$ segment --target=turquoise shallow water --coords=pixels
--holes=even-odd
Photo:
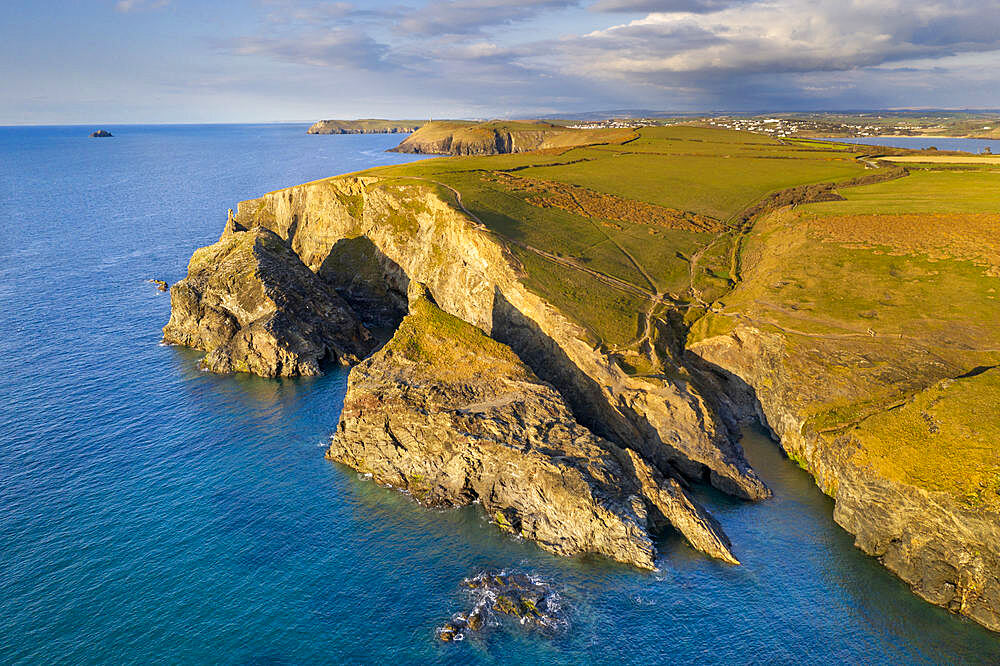
[[[170,303],[146,278],[180,279],[192,250],[215,240],[236,201],[276,188],[368,166],[413,158],[382,153],[398,136],[306,136],[301,125],[269,126],[110,127],[114,140],[88,139],[89,128],[0,128],[0,474],[0,663],[199,663],[268,664],[356,662],[549,663],[999,662],[1000,637],[918,600],[905,586],[860,552],[830,518],[832,503],[763,436],[750,431],[745,439],[751,460],[775,491],[775,499],[754,506],[701,491],[733,540],[743,567],[722,566],[697,555],[675,536],[664,537],[659,572],[644,573],[596,560],[560,559],[498,533],[473,509],[430,511],[323,459],[323,443],[336,424],[347,375],[337,370],[319,379],[280,381],[199,373],[196,352],[157,345]],[[459,581],[489,567],[538,574],[561,591],[569,627],[550,636],[510,627],[451,646],[435,641],[434,629],[468,603]]]

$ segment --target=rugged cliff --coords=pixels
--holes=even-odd
[[[821,489],[835,499],[834,519],[856,537],[856,546],[879,559],[924,598],[1000,631],[1000,344],[996,323],[997,259],[988,234],[972,235],[979,225],[997,220],[959,214],[858,215],[859,204],[848,199],[762,215],[744,241],[742,281],[692,328],[688,348],[689,366],[698,369],[719,411],[733,421],[756,419],[767,425],[788,455],[811,473]],[[881,195],[899,188],[912,188],[914,198],[936,176],[919,174],[871,188]],[[917,206],[952,205],[933,198]],[[834,215],[843,207],[851,216]]]
[[[241,230],[231,219],[222,237],[215,245],[197,250],[190,260],[187,277],[171,287],[171,318],[163,330],[165,342],[206,350],[203,366],[215,372],[245,371],[264,376],[317,375],[322,361],[333,361],[346,365],[355,363],[369,354],[376,342],[350,308],[332,289],[304,265],[295,253],[274,233],[265,229]]]
[[[392,152],[459,155],[487,155],[517,153],[548,149],[560,149],[606,142],[621,142],[635,135],[629,130],[581,130],[540,122],[504,122],[496,121],[480,123],[456,121],[437,121],[427,123],[397,146]]]
[[[939,381],[886,412],[878,408],[849,427],[825,429],[811,418],[809,406],[842,392],[857,395],[871,387],[844,374],[830,378],[829,356],[838,355],[841,362],[871,364],[871,352],[819,344],[806,352],[779,333],[739,323],[729,334],[709,338],[692,345],[690,351],[714,387],[723,412],[735,421],[759,420],[770,428],[786,452],[814,475],[819,486],[835,500],[834,521],[856,536],[856,546],[879,559],[925,599],[972,618],[991,629],[1000,630],[1000,506],[996,484],[964,499],[933,486],[952,470],[934,463],[934,447],[943,446],[947,438],[961,438],[966,446],[995,457],[996,424],[1000,422],[1000,374],[995,368],[973,377]],[[940,375],[958,371],[940,359],[922,353],[925,370]],[[971,407],[980,423],[969,422],[957,415]],[[907,478],[905,471],[915,467],[922,478]],[[964,410],[957,409],[956,401],[967,404]]]
[[[307,131],[308,134],[381,134],[410,133],[415,131],[422,125],[424,121],[407,120],[361,119],[359,120],[321,120],[311,125]]]
[[[719,559],[736,564],[727,539],[709,515],[696,506],[675,480],[665,480],[637,455],[594,435],[576,422],[559,393],[540,379],[508,348],[473,326],[438,309],[419,283],[411,283],[410,311],[389,343],[374,355],[352,369],[339,426],[326,455],[373,477],[376,482],[407,490],[421,504],[456,506],[478,501],[499,528],[538,542],[543,548],[562,555],[596,553],[643,568],[653,568],[655,549],[647,530],[671,524],[687,536],[692,545]]]
[[[691,479],[706,479],[722,490],[741,497],[759,499],[769,494],[694,385],[682,378],[634,377],[623,371],[612,355],[591,345],[587,331],[524,286],[519,265],[501,240],[476,224],[428,183],[345,177],[312,183],[276,192],[239,204],[238,219],[243,225],[268,227],[287,240],[309,268],[321,275],[328,275],[332,266],[351,267],[346,256],[357,256],[349,274],[379,276],[371,290],[402,293],[410,279],[426,284],[440,307],[513,348],[538,376],[554,385],[566,399],[579,421],[599,435],[637,451],[668,476],[679,472]],[[350,302],[365,290],[356,280],[352,290],[340,292]],[[357,253],[358,239],[363,237],[367,253]]]

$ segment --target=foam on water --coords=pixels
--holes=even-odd
[[[416,156],[382,153],[403,138],[395,135],[305,135],[306,125],[217,126],[109,127],[116,138],[96,142],[82,127],[0,128],[0,456],[0,663],[229,663],[432,662],[443,663],[874,662],[1000,662],[1000,638],[924,602],[867,556],[831,521],[831,502],[763,436],[751,431],[746,440],[751,461],[776,493],[771,501],[749,505],[704,489],[698,492],[725,527],[744,566],[723,566],[696,553],[674,534],[660,540],[659,572],[642,572],[595,559],[564,559],[505,535],[487,522],[479,505],[459,510],[430,510],[324,459],[321,446],[337,424],[347,373],[334,369],[320,379],[272,380],[198,372],[199,352],[158,345],[170,298],[144,279],[179,280],[194,249],[215,241],[235,202],[281,187]],[[551,635],[510,626],[481,640],[442,645],[433,636],[442,619],[469,606],[459,582],[486,569],[517,569],[557,588],[570,626]]]

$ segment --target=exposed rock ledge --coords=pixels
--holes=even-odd
[[[813,353],[796,352],[782,334],[739,323],[732,333],[711,337],[692,345],[689,354],[713,390],[721,412],[734,421],[759,420],[770,429],[785,451],[814,476],[820,488],[835,499],[834,520],[855,537],[855,546],[875,557],[912,587],[915,593],[930,602],[966,616],[995,631],[1000,629],[1000,515],[995,509],[972,508],[948,493],[930,491],[887,475],[857,459],[856,429],[824,433],[809,427],[807,405],[838,393],[855,396],[864,390],[850,383],[844,373],[832,373],[821,363],[837,354],[841,363],[853,353],[844,341],[829,350],[812,343]],[[999,368],[975,376],[943,381],[938,390],[964,382],[990,382],[990,391],[1000,385]],[[914,352],[910,364],[936,366],[926,373],[941,372],[948,365],[930,354]],[[976,426],[959,422],[960,436],[976,440]],[[979,405],[980,417],[994,421],[1000,416],[989,405]],[[879,373],[882,363],[872,362],[870,349],[857,356]],[[978,442],[979,446],[995,446],[995,442]],[[927,446],[936,446],[929,434]]]
[[[171,317],[163,331],[165,342],[193,347],[208,352],[202,362],[204,368],[217,372],[245,371],[268,377],[319,374],[321,361],[330,360],[346,365],[355,363],[372,351],[374,340],[349,307],[336,293],[302,263],[296,254],[273,232],[265,229],[241,230],[231,218],[222,238],[214,245],[197,250],[191,258],[187,277],[171,288]]]
[[[618,561],[649,569],[654,567],[655,548],[647,531],[670,524],[683,533],[694,547],[726,562],[738,564],[725,537],[712,518],[696,506],[676,480],[665,480],[635,453],[596,436],[576,422],[557,390],[536,376],[511,349],[434,305],[421,285],[411,281],[410,311],[388,345],[352,370],[339,426],[326,455],[372,476],[379,483],[407,490],[421,504],[457,506],[479,501],[498,527],[539,543],[545,549],[563,555],[598,553]]]
[[[480,227],[425,184],[356,177],[340,177],[285,189],[239,204],[237,217],[244,225],[267,227],[287,241],[307,266],[361,309],[389,288],[404,295],[410,279],[426,284],[441,308],[510,346],[539,377],[557,387],[578,421],[598,435],[641,454],[665,476],[680,474],[694,481],[707,480],[725,492],[748,499],[768,498],[770,492],[748,465],[741,448],[729,438],[728,431],[693,385],[687,381],[629,376],[610,355],[590,345],[588,332],[524,286],[520,267],[500,239]],[[374,297],[363,299],[366,281]]]

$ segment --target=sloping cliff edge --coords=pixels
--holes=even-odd
[[[746,462],[741,447],[730,439],[727,429],[690,382],[629,377],[607,353],[590,346],[588,332],[523,285],[521,267],[502,242],[440,196],[430,183],[362,177],[340,177],[293,187],[240,203],[236,217],[242,227],[266,227],[288,242],[308,268],[333,284],[359,314],[369,309],[360,303],[393,300],[388,288],[403,304],[410,279],[425,284],[438,306],[512,348],[540,378],[553,384],[566,399],[577,419],[598,435],[637,451],[666,475],[708,480],[720,490],[747,499],[763,499],[771,494]]]
[[[819,487],[835,501],[833,520],[855,536],[855,545],[878,560],[912,587],[914,592],[927,601],[966,616],[992,630],[1000,632],[1000,516],[993,510],[974,510],[947,493],[930,491],[893,479],[857,459],[858,444],[851,431],[823,432],[811,427],[803,407],[816,389],[812,380],[829,371],[805,355],[794,352],[782,334],[741,323],[731,332],[696,342],[688,350],[688,359],[711,389],[717,409],[733,424],[759,421],[768,428],[786,453],[814,476]],[[978,377],[943,382],[978,381]]]

